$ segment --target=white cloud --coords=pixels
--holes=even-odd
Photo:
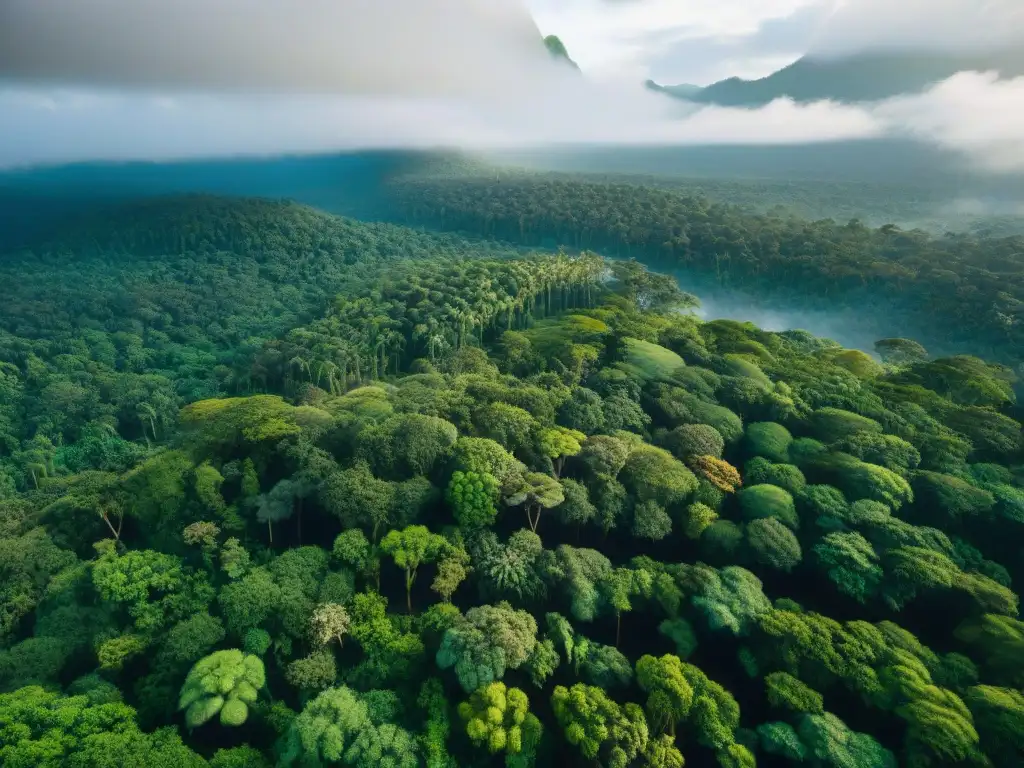
[[[0,75],[22,75],[22,82],[0,92],[0,166],[91,159],[171,158],[383,147],[513,147],[548,143],[703,144],[774,144],[909,135],[958,151],[990,170],[1023,169],[1024,80],[1001,82],[980,73],[961,74],[923,94],[874,105],[796,104],[783,99],[758,110],[692,106],[644,91],[635,83],[593,82],[548,59],[540,45],[536,26],[513,0],[248,0],[245,25],[227,14],[244,0],[175,0],[48,0],[44,14],[35,0],[2,0],[6,24],[0,27]],[[784,14],[805,0],[764,0],[751,16],[751,0],[693,0],[688,18],[669,0],[602,3],[613,15],[607,20],[585,15],[595,39],[641,39],[659,19],[672,21],[685,34],[713,34],[754,29],[765,14]],[[562,14],[594,5],[598,0],[544,0]],[[46,81],[81,83],[76,88],[30,84]],[[187,48],[178,43],[185,31],[198,34]]]
[[[811,48],[815,53],[839,55],[880,48],[911,48],[944,51],[966,51],[985,50],[1024,43],[1024,4],[1019,0],[839,0],[833,14],[821,26],[813,38]]]
[[[995,73],[961,72],[920,95],[895,98],[874,107],[876,117],[895,130],[902,131],[947,148],[964,153],[980,166],[991,171],[1024,171],[1024,77],[1000,81]]]
[[[13,91],[0,94],[0,165],[99,159],[152,159],[390,147],[456,147],[482,149],[564,143],[661,144],[789,144],[891,136],[911,136],[959,152],[979,166],[990,171],[1024,171],[1024,78],[1003,82],[986,73],[961,73],[923,94],[852,107],[826,102],[799,104],[783,99],[758,109],[689,106],[644,91],[606,89],[584,94],[560,110],[554,103],[527,114],[428,100],[294,96],[259,98],[248,96],[178,96],[171,109],[161,99],[117,94],[54,93],[47,98]]]
[[[540,45],[539,31],[520,0],[51,0],[4,0],[0,28],[0,77],[18,81],[77,85],[177,89],[243,89],[264,91],[484,97],[503,79],[559,75]]]
[[[643,80],[650,76],[650,63],[655,58],[695,40],[733,41],[754,35],[765,21],[785,18],[806,7],[821,4],[821,0],[641,0],[526,0],[542,32],[560,35],[573,57],[588,74],[604,79]]]

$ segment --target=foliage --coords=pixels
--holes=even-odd
[[[458,712],[465,724],[466,734],[475,745],[482,747],[492,754],[502,752],[511,755],[533,752],[540,738],[542,728],[540,722],[528,709],[529,703],[525,692],[515,688],[507,688],[503,683],[494,682],[475,691],[468,700],[459,705]]]
[[[753,520],[746,526],[745,533],[746,539],[755,561],[772,568],[788,572],[797,566],[802,561],[802,553],[799,542],[793,532],[774,517]]]
[[[774,518],[791,528],[797,528],[799,523],[792,495],[787,491],[772,484],[760,484],[745,488],[739,492],[738,497],[744,518],[749,521],[767,518]]]
[[[452,508],[456,520],[459,525],[466,528],[485,526],[493,523],[497,513],[495,506],[499,493],[498,481],[491,475],[486,473],[466,472],[456,471],[452,476],[446,491],[446,499]]]
[[[769,703],[774,707],[781,708],[796,713],[820,714],[824,712],[822,696],[797,678],[785,672],[775,672],[765,676],[765,684]]]
[[[537,625],[533,617],[524,611],[515,610],[506,602],[496,605],[484,605],[471,608],[460,621],[446,631],[436,657],[438,667],[442,669],[453,668],[460,684],[468,694],[503,677],[507,669],[518,669],[529,660],[536,644]]]
[[[120,702],[94,704],[85,696],[65,696],[31,685],[12,693],[0,694],[0,762],[13,768],[57,768],[61,766],[101,766],[105,768],[120,765],[182,766],[186,768],[200,768],[206,764],[200,756],[183,745],[174,729],[166,728],[152,734],[142,733],[136,722],[134,709]]]
[[[624,768],[646,749],[649,736],[647,725],[642,710],[634,704],[619,705],[608,698],[600,688],[575,683],[570,689],[557,685],[552,695],[552,706],[555,716],[569,743],[578,749],[586,760],[597,760],[609,768]]]
[[[247,720],[249,707],[257,700],[258,694],[265,682],[264,663],[258,658],[233,649],[213,653],[197,662],[190,671],[182,687],[177,708],[186,710],[186,722],[190,728],[200,726],[219,713],[221,725],[238,726]]]
[[[1019,241],[956,236],[934,240],[918,232],[750,214],[650,188],[498,172],[500,179],[437,178],[412,162],[381,185],[417,220],[484,236],[473,241],[339,219],[290,204],[205,198],[157,200],[108,209],[0,259],[9,279],[0,317],[0,751],[3,765],[187,765],[245,766],[549,765],[574,749],[582,760],[605,766],[682,766],[678,745],[697,744],[690,761],[751,768],[755,753],[812,766],[988,766],[1020,763],[1024,639],[1015,587],[1024,577],[1017,545],[1024,514],[1019,388],[1013,369],[1023,349]],[[930,349],[974,349],[979,355],[931,356],[908,338],[878,342],[885,364],[802,331],[771,332],[734,320],[701,321],[671,277],[584,251],[642,255],[762,296],[847,303],[868,318],[887,300],[907,329],[928,326]],[[573,252],[516,252],[489,237],[542,246],[566,240]],[[773,722],[742,721],[738,701],[768,704]],[[173,709],[178,688],[187,727],[178,736]],[[236,729],[193,730],[217,716]],[[462,707],[445,698],[450,685],[463,689]],[[858,732],[825,710],[828,701]]]

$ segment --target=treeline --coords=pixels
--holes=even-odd
[[[730,286],[811,306],[853,308],[894,315],[901,327],[929,336],[928,341],[1018,363],[1024,346],[1024,237],[995,238],[953,235],[936,238],[918,230],[906,231],[890,225],[873,230],[856,220],[843,223],[827,220],[812,222],[788,216],[756,215],[734,207],[647,186],[516,175],[506,178],[410,178],[394,183],[395,208],[407,222],[530,246],[555,245],[596,250],[614,256],[639,258],[656,265],[685,268]]]
[[[365,270],[351,264],[334,301],[237,353],[246,363],[242,397],[201,396],[161,419],[140,408],[138,433],[116,434],[122,423],[103,416],[72,433],[42,421],[25,443],[21,479],[0,498],[0,764],[14,766],[356,767],[594,765],[604,768],[679,768],[688,766],[851,768],[1000,768],[1024,761],[1024,630],[1014,585],[1023,578],[1024,458],[1010,370],[969,356],[934,359],[918,343],[897,337],[877,344],[883,362],[801,332],[772,333],[729,320],[703,323],[684,311],[694,299],[634,262],[582,257],[465,258],[460,244],[389,227],[366,228],[325,218],[320,224],[369,240]],[[47,357],[10,363],[9,376],[100,370],[90,356],[76,369],[43,314],[37,326],[22,313],[18,338],[54,343]],[[328,247],[318,257],[293,248],[294,271],[339,269],[339,253]],[[190,377],[141,357],[134,375],[163,377],[174,392]],[[254,300],[238,291],[220,299],[239,316],[271,288],[253,276]],[[295,208],[280,206],[254,238],[293,227]],[[229,275],[245,274],[253,255],[218,250]],[[199,297],[214,271],[204,262],[184,282]],[[77,377],[78,386],[104,403],[104,378]],[[435,249],[432,258],[407,261],[408,243]],[[84,323],[63,329],[63,341],[87,336]],[[304,295],[283,280],[276,301]],[[85,274],[69,255],[65,280]],[[128,271],[129,261],[111,256],[101,262]]]

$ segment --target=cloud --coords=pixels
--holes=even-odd
[[[420,96],[483,96],[494,93],[496,80],[514,75],[516,81],[551,73],[551,64],[539,46],[540,32],[520,0],[45,0],[3,0],[0,12],[0,79],[61,85],[157,88],[173,90],[246,90]]]
[[[686,3],[675,0],[526,0],[543,30],[558,32],[586,72],[601,76],[619,76],[637,79],[652,78],[660,82],[706,84],[732,75],[751,79],[763,76],[809,52],[817,56],[842,56],[873,49],[904,48],[944,51],[967,51],[1024,44],[1024,4],[1017,0],[690,0]]]
[[[923,94],[873,105],[797,104],[782,99],[757,110],[689,105],[644,91],[634,83],[591,81],[545,55],[534,23],[514,0],[248,0],[242,24],[243,0],[175,0],[48,0],[44,14],[35,0],[0,0],[0,72],[10,83],[0,91],[0,166],[96,159],[155,159],[392,147],[510,148],[554,143],[655,144],[778,144],[908,135],[954,150],[989,170],[1024,170],[1021,156],[1024,80],[1002,81],[981,73],[963,73]],[[761,23],[743,16],[751,0],[697,0],[693,6],[708,11],[694,27],[707,32],[729,28],[730,17],[748,18],[741,29],[756,35]],[[679,14],[675,0],[622,0],[614,6],[637,16],[618,16],[624,36],[650,29],[652,9]],[[800,0],[768,0],[761,5],[783,15],[803,6]],[[598,0],[562,0],[567,8]]]
[[[1018,0],[837,0],[834,11],[816,32],[811,42],[810,52],[821,55],[844,55],[868,50],[894,48],[957,52],[974,52],[1001,48],[1024,43],[1024,5]]]
[[[691,44],[724,45],[756,35],[764,22],[785,18],[805,7],[833,0],[690,0],[684,3],[673,0],[525,0],[544,33],[556,32],[565,42],[573,57],[588,74],[596,78],[641,81],[649,77],[659,78],[676,74],[689,81],[709,81],[722,74],[716,66],[721,64],[721,59],[710,62],[687,58],[694,66],[690,70],[677,66],[670,69],[654,65],[663,57],[683,54]]]
[[[488,149],[572,143],[643,144],[788,144],[908,135],[956,151],[985,171],[1024,172],[1024,78],[1000,81],[991,73],[961,73],[922,94],[855,106],[823,102],[800,104],[781,99],[759,109],[686,105],[640,91],[601,90],[604,101],[583,97],[568,110],[544,109],[541,114],[471,108],[461,102],[293,95],[270,98],[246,96],[180,96],[171,100],[162,95],[91,94],[8,91],[0,94],[0,166],[98,159],[154,159],[391,147]]]
[[[654,55],[650,60],[651,77],[659,82],[671,84],[682,82],[706,84],[730,77],[754,79],[764,76],[793,62],[806,51],[814,34],[833,11],[834,0],[817,0],[784,16],[762,19],[753,32],[715,35],[689,38],[669,46]]]
[[[1011,172],[1024,171],[1024,77],[999,81],[997,73],[961,72],[932,88],[924,94],[894,98],[875,106],[873,110],[876,117],[891,128],[964,154],[983,169],[996,172]]]

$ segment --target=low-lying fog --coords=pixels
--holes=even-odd
[[[873,354],[874,341],[885,337],[902,335],[895,323],[888,325],[849,311],[830,312],[793,307],[737,290],[725,289],[697,280],[683,271],[671,271],[682,289],[697,296],[702,305],[694,312],[704,320],[729,319],[751,322],[764,330],[777,332],[787,330],[802,329],[816,336],[832,339],[848,348],[860,349]]]

